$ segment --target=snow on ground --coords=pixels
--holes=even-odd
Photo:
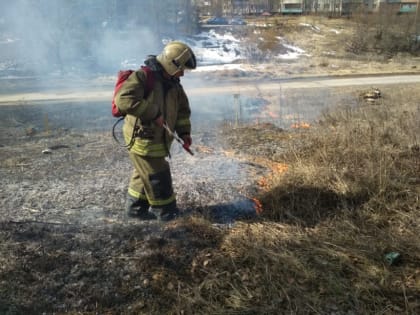
[[[186,38],[162,39],[163,45],[172,40],[178,40],[186,42],[191,47],[195,54],[197,59],[198,65],[196,72],[201,72],[225,70],[243,70],[252,59],[251,54],[259,54],[254,51],[258,49],[254,44],[252,48],[247,47],[246,41],[236,37],[230,32],[219,33],[212,29],[208,31],[204,31],[196,35]],[[293,45],[289,44],[282,38],[278,37],[279,45],[281,52],[273,57],[278,60],[288,60],[297,59],[303,56],[307,56],[306,52],[302,49]],[[140,66],[139,60],[123,60],[121,64],[123,68],[135,67]],[[260,55],[265,55],[261,51]]]
[[[168,38],[162,39],[162,44],[166,44],[169,40],[180,40],[188,43],[193,50],[196,56],[198,64],[197,71],[203,72],[208,71],[229,70],[242,69],[251,63],[253,64],[265,62],[268,60],[294,60],[306,55],[305,51],[282,38],[278,37],[278,52],[273,52],[270,56],[266,53],[259,51],[258,44],[239,37],[235,34],[228,30],[220,30],[210,29],[192,36],[180,38]],[[16,45],[19,39],[3,35],[0,39],[0,49],[4,52],[9,51],[7,56],[3,53],[0,57],[0,75],[9,76],[16,72],[23,73],[28,65],[28,62],[22,59],[17,61],[18,56],[9,55],[18,49]],[[133,57],[128,55],[119,57],[119,65],[120,69],[134,69],[140,67],[143,63],[146,56],[141,55]],[[83,61],[68,62],[65,68],[68,74],[75,73],[83,73],[87,68],[90,73],[89,63],[84,64]],[[34,59],[31,64],[33,66],[40,61]],[[48,70],[54,73],[54,64]],[[92,60],[96,60],[96,56],[92,56],[88,57]],[[10,59],[15,56],[14,60]],[[96,71],[100,71],[99,67]],[[261,41],[265,39],[260,38]]]
[[[218,33],[211,29],[209,32],[204,32],[194,36],[192,42],[188,41],[196,55],[198,60],[198,71],[211,71],[218,70],[216,64],[220,66],[221,70],[228,70],[241,68],[240,64],[249,61],[249,47],[245,47],[242,40],[233,36],[233,34],[229,32],[222,34]],[[277,54],[274,58],[281,59],[298,59],[300,56],[305,55],[305,51],[298,47],[285,43],[283,38],[278,38],[279,42],[283,49],[281,54]]]
[[[191,47],[195,53],[199,64],[203,66],[214,65],[229,64],[244,58],[244,49],[241,45],[241,41],[233,36],[231,33],[219,34],[212,30],[208,32],[203,32],[192,37]]]
[[[321,31],[319,27],[311,24],[305,23],[300,23],[301,26],[304,26],[309,28],[316,32],[320,32]]]

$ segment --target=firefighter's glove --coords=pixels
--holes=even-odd
[[[192,144],[192,139],[190,135],[191,134],[184,134],[183,136],[182,134],[182,139],[184,143],[184,147],[189,148]]]

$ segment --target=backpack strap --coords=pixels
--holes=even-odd
[[[154,75],[152,69],[146,66],[141,66],[141,69],[145,72],[146,76],[145,90],[144,94],[144,98],[147,98],[150,93],[153,89],[155,81]]]

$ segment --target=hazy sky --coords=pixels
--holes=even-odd
[[[18,0],[12,1],[0,0],[0,62],[11,61],[17,63],[18,67],[33,72],[48,72],[52,69],[66,73],[87,73],[91,71],[100,72],[114,72],[121,68],[121,62],[133,58],[141,59],[150,54],[159,54],[162,45],[161,34],[157,34],[157,29],[161,31],[169,25],[161,25],[157,28],[153,14],[146,14],[141,6],[150,5],[151,1],[145,0],[141,1],[83,0],[70,1],[66,0]]]

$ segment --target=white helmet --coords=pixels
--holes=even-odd
[[[164,48],[161,54],[156,57],[158,61],[169,75],[174,76],[178,71],[182,71],[185,69],[196,69],[196,58],[193,52],[189,46],[181,42],[177,41],[174,41],[167,44]]]

